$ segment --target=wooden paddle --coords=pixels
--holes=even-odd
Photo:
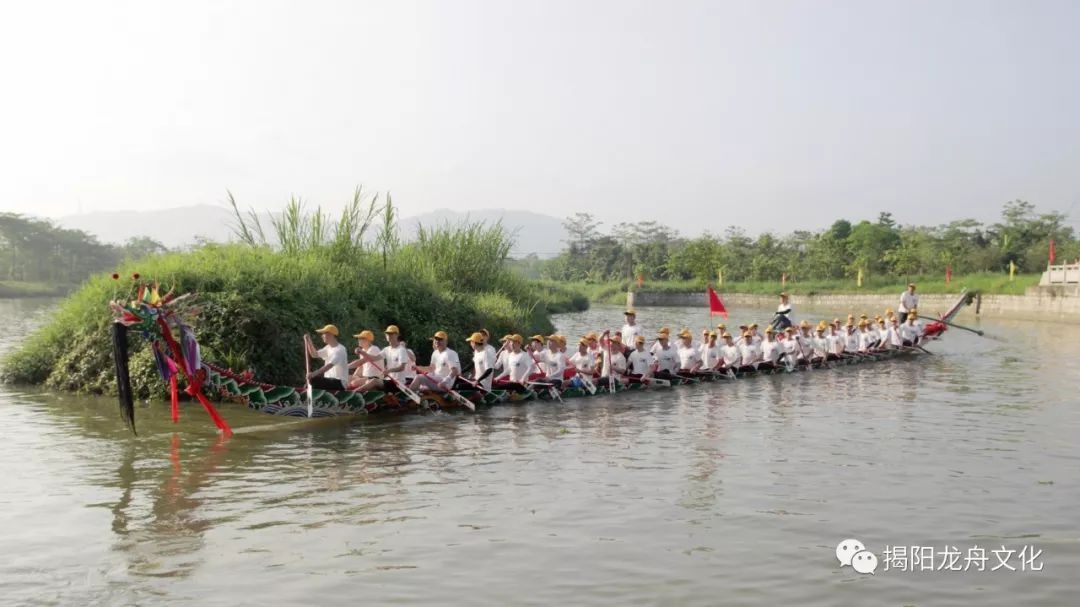
[[[308,347],[310,337],[306,333],[302,339],[304,352],[305,370],[305,388],[307,399],[307,415],[310,419],[313,415],[313,399],[312,386],[310,380],[310,359]]]
[[[386,372],[372,357],[363,350],[358,350],[358,356],[370,364],[403,393],[416,404],[419,404],[423,401],[419,394],[409,388]]]

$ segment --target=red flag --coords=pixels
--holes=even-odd
[[[1049,264],[1052,265],[1054,264],[1056,259],[1055,244],[1052,238],[1049,243]]]
[[[947,284],[951,283],[952,272],[950,266],[946,266],[945,273],[945,281]]]
[[[722,315],[725,319],[728,319],[728,313],[723,303],[711,285],[709,285],[707,291],[710,310],[710,316],[715,315]]]

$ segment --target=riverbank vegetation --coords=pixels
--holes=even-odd
[[[196,327],[204,358],[238,369],[252,369],[262,381],[299,385],[302,375],[301,335],[327,323],[338,324],[344,337],[369,328],[377,334],[388,324],[398,324],[411,346],[423,360],[430,351],[429,337],[437,330],[448,330],[454,348],[464,353],[468,334],[483,326],[493,333],[553,331],[549,313],[586,308],[586,298],[561,285],[535,283],[508,269],[505,262],[513,240],[499,225],[422,226],[417,240],[403,244],[397,236],[396,211],[388,197],[366,196],[358,190],[340,217],[332,218],[318,209],[310,213],[301,201],[294,200],[267,226],[235,207],[238,244],[209,244],[192,251],[167,253],[120,265],[120,282],[105,274],[94,275],[62,305],[47,324],[3,361],[0,379],[11,382],[42,383],[55,388],[99,393],[114,391],[107,301],[133,295],[132,274],[180,292],[196,292],[201,310]],[[138,339],[133,339],[131,364],[133,387],[143,397],[163,391],[148,350]],[[267,244],[268,232],[278,244]],[[346,337],[350,350],[356,340]]]
[[[721,280],[727,292],[777,292],[783,279],[787,289],[796,292],[819,292],[891,290],[912,280],[932,289],[950,271],[954,282],[976,280],[998,292],[1022,292],[1031,279],[1022,277],[1005,285],[1011,267],[1020,275],[1034,275],[1045,269],[1053,240],[1058,264],[1080,258],[1080,243],[1062,213],[1039,213],[1031,203],[1017,200],[1004,204],[1000,221],[989,225],[968,219],[935,226],[898,225],[886,211],[877,220],[854,223],[840,218],[827,229],[815,232],[798,230],[787,234],[767,232],[752,238],[737,227],[728,227],[721,235],[709,234],[691,239],[680,237],[674,230],[656,222],[617,225],[605,232],[591,214],[579,213],[564,222],[568,235],[567,247],[556,258],[523,266],[538,276],[552,281],[604,285],[617,281],[627,285],[641,277],[649,290],[684,281],[698,289]]]

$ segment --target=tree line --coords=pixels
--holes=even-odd
[[[605,233],[600,222],[587,212],[569,216],[563,224],[568,236],[564,250],[556,257],[541,264],[540,274],[547,279],[595,282],[642,277],[654,280],[716,280],[719,270],[725,281],[773,281],[785,274],[788,280],[821,280],[876,276],[908,277],[943,273],[947,268],[958,274],[988,271],[1008,271],[1012,263],[1018,272],[1040,272],[1046,267],[1050,242],[1054,241],[1058,263],[1080,257],[1080,244],[1062,212],[1038,212],[1030,202],[1015,200],[1004,204],[1000,221],[987,225],[969,218],[934,226],[899,225],[888,212],[881,212],[876,221],[851,222],[840,218],[829,227],[816,232],[799,230],[782,235],[767,231],[753,238],[737,226],[727,227],[721,235],[708,232],[699,238],[684,238],[671,228],[655,222],[620,223]]]
[[[0,213],[0,279],[15,281],[67,284],[79,283],[91,274],[110,270],[126,259],[137,259],[147,255],[167,251],[166,247],[159,242],[147,237],[131,238],[122,247],[99,242],[96,237],[83,231],[62,228],[50,221],[12,213]]]

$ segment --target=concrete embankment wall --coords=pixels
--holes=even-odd
[[[980,317],[1076,322],[1080,324],[1080,296],[1060,291],[1041,290],[1036,288],[1023,295],[985,295],[981,297]],[[792,304],[798,309],[819,310],[834,315],[852,313],[881,313],[887,308],[897,309],[900,295],[852,294],[823,294],[810,296],[792,295]],[[706,293],[635,293],[633,302],[636,307],[659,306],[678,306],[707,307]],[[738,306],[772,307],[778,302],[776,296],[725,293],[720,295],[729,307]],[[957,298],[955,294],[944,295],[920,294],[920,312],[933,317],[946,310]],[[961,312],[957,319],[975,317],[976,307],[974,303]]]

